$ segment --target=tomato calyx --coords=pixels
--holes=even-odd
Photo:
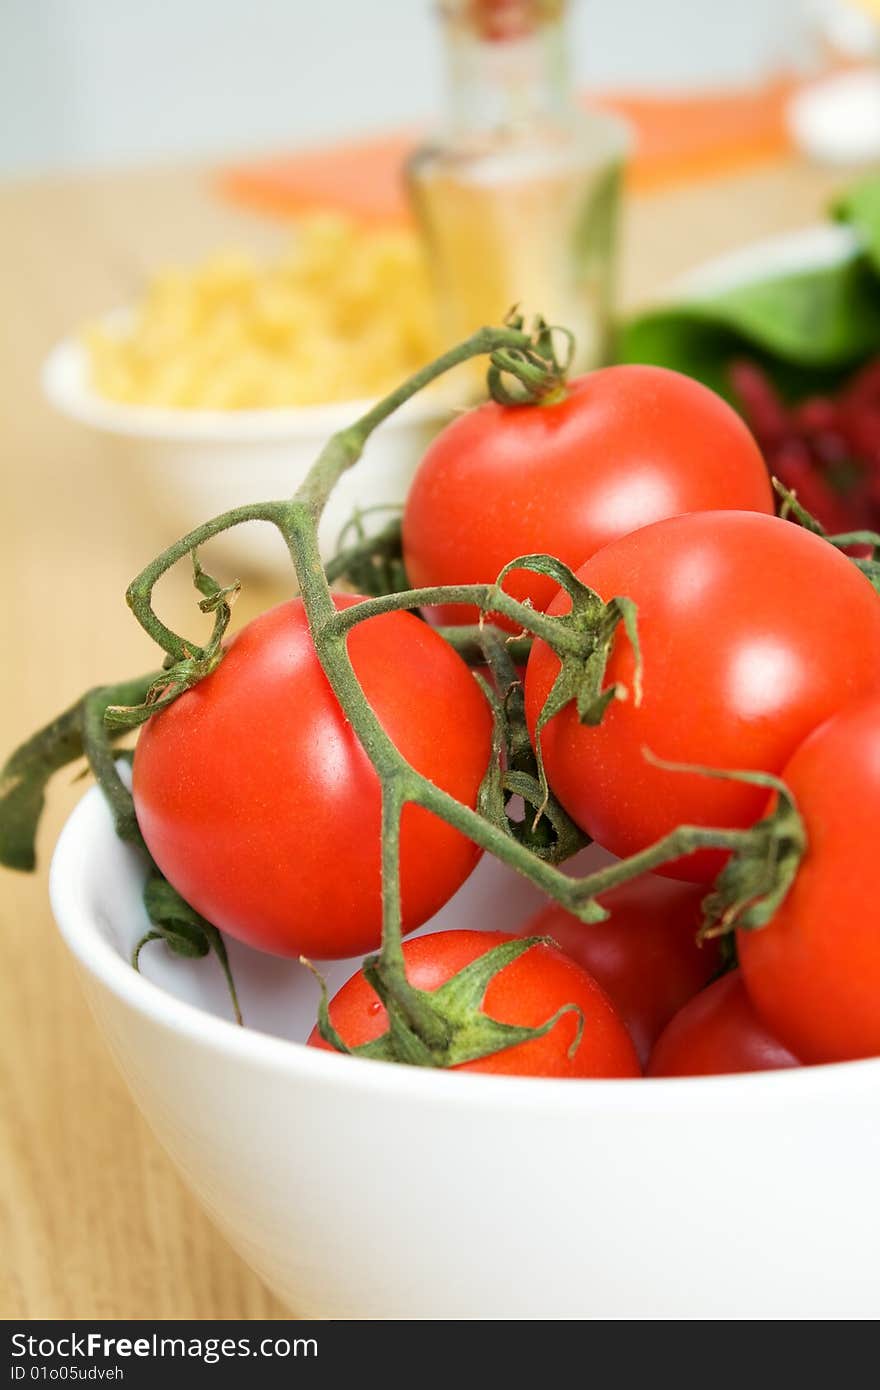
[[[326,983],[311,963],[301,957],[301,961],[317,978],[321,993],[318,1015],[318,1029],[322,1038],[338,1052],[410,1065],[447,1069],[481,1059],[517,1045],[546,1035],[566,1013],[577,1014],[577,1029],[567,1054],[574,1057],[583,1036],[584,1015],[576,1003],[563,1005],[544,1023],[535,1027],[506,1024],[492,1018],[481,1009],[487,989],[494,976],[534,946],[556,945],[548,936],[536,936],[500,943],[469,963],[435,991],[417,990],[377,955],[366,958],[362,971],[387,1012],[389,1028],[381,1037],[360,1046],[349,1047],[331,1022]]]
[[[790,889],[807,848],[806,830],[794,797],[785,782],[772,774],[757,771],[721,769],[667,761],[644,749],[645,759],[662,770],[740,782],[764,788],[775,794],[775,800],[767,814],[749,829],[730,833],[732,853],[702,904],[703,920],[699,935],[703,939],[724,935],[736,929],[754,930],[765,926],[774,916]],[[677,834],[683,844],[689,831],[683,826]],[[702,839],[712,831],[695,832]]]
[[[560,667],[537,721],[535,732],[535,752],[542,795],[540,813],[549,802],[550,792],[541,750],[541,733],[549,721],[574,701],[580,722],[591,727],[598,727],[611,701],[632,698],[637,706],[642,699],[642,668],[636,605],[627,597],[617,596],[607,602],[582,582],[568,566],[548,555],[531,555],[514,560],[499,574],[498,587],[513,569],[526,569],[552,578],[570,596],[570,612],[546,617],[566,640],[543,638],[553,649],[560,662]],[[622,625],[633,652],[634,668],[631,689],[620,682],[605,683],[606,670],[617,631]]]
[[[342,581],[359,594],[376,597],[407,590],[410,586],[403,562],[402,535],[402,507],[383,506],[356,509],[338,537],[336,553],[325,569],[328,583]],[[389,511],[397,513],[377,531],[370,532],[364,522],[370,515]]]
[[[493,744],[489,767],[480,789],[477,805],[479,812],[545,861],[556,864],[563,862],[589,843],[589,839],[570,818],[555,796],[542,786],[538,759],[530,738],[526,719],[523,685],[511,657],[510,640],[491,624],[485,624],[480,633],[482,655],[492,674],[494,684],[475,674],[493,714]],[[520,798],[526,813],[519,818],[513,804]]]
[[[773,810],[753,827],[739,849],[725,864],[703,904],[704,922],[700,935],[705,938],[722,935],[735,929],[754,930],[766,926],[773,918],[790,890],[807,847],[806,832],[792,794],[781,780],[765,774],[738,774],[734,779],[772,788],[779,794]]]
[[[880,534],[867,530],[861,530],[830,535],[824,527],[799,501],[795,492],[784,485],[778,478],[774,477],[772,481],[773,488],[781,500],[779,514],[782,519],[792,519],[807,530],[824,539],[835,548],[848,553],[848,558],[865,576],[876,592],[880,593]],[[852,554],[854,550],[867,551],[867,554]]]
[[[487,379],[488,392],[494,401],[504,406],[551,405],[566,399],[566,379],[574,356],[575,340],[569,329],[547,323],[539,315],[534,321],[527,346],[499,347],[491,353]],[[504,320],[506,327],[523,332],[525,319],[513,308]],[[562,339],[562,351],[557,345],[557,337]]]
[[[731,856],[702,904],[703,920],[700,937],[714,937],[739,929],[760,928],[770,922],[785,899],[808,847],[803,821],[790,789],[779,778],[762,772],[721,769],[664,761],[643,748],[645,758],[663,770],[750,783],[776,793],[776,801],[766,816],[749,829],[698,825],[681,825],[645,848],[582,877],[555,884],[551,894],[572,915],[586,924],[606,920],[609,914],[600,901],[607,892],[677,860],[705,850],[722,850]]]
[[[158,870],[153,866],[149,872],[143,894],[143,903],[151,924],[150,929],[138,941],[132,953],[131,964],[139,971],[141,950],[150,942],[160,939],[174,954],[187,958],[203,958],[213,952],[224,974],[236,1023],[243,1025],[242,1014],[224,940],[219,930],[188,904]]]

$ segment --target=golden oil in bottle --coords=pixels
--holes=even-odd
[[[515,303],[528,318],[537,313],[574,331],[577,343],[574,368],[589,368],[607,360],[620,181],[628,140],[627,128],[612,115],[577,109],[568,74],[564,0],[446,0],[441,7],[449,71],[449,100],[445,130],[413,155],[407,170],[411,195],[428,248],[444,341],[455,342],[485,323],[498,323]]]

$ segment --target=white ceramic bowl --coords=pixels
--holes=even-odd
[[[107,447],[109,469],[127,468],[146,492],[174,537],[241,503],[287,497],[296,489],[329,437],[361,416],[375,402],[362,400],[305,407],[233,411],[191,410],[130,405],[103,398],[90,385],[87,352],[80,341],[70,337],[56,346],[43,365],[42,389],[55,408],[100,435]],[[452,415],[453,398],[440,387],[421,394],[389,418],[370,439],[361,462],[341,480],[323,517],[319,539],[326,559],[335,553],[340,531],[356,509],[402,504],[411,478],[428,442]],[[289,559],[280,538],[266,525],[247,525],[222,534],[211,546],[244,571],[289,571]],[[369,524],[380,526],[388,516],[374,516]]]
[[[666,304],[679,298],[696,299],[721,293],[748,283],[782,275],[834,266],[852,255],[858,245],[858,238],[848,224],[827,223],[807,227],[792,233],[786,233],[751,243],[694,267],[664,287],[659,297]]]
[[[170,960],[159,945],[147,948],[145,966],[163,985],[135,973],[126,958],[144,928],[139,855],[117,841],[100,794],[92,789],[77,808],[60,837],[51,872],[52,905],[100,1025],[144,1115],[198,1197],[239,1252],[296,1315],[333,1318],[624,1319],[874,1319],[880,1312],[877,1248],[880,1241],[880,1060],[735,1077],[640,1081],[551,1081],[431,1072],[339,1056],[301,1046],[314,1013],[315,985],[305,971],[232,946],[248,1029],[226,1022],[222,987],[210,963]],[[534,894],[486,860],[432,926],[492,925],[519,920],[533,908]],[[334,983],[351,968],[335,966]]]

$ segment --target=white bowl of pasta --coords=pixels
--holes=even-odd
[[[154,503],[176,535],[232,507],[291,495],[330,434],[353,422],[369,405],[435,354],[434,310],[421,243],[409,229],[366,227],[336,215],[316,214],[299,219],[287,243],[265,258],[241,248],[218,249],[192,265],[156,268],[128,307],[104,315],[58,345],[45,363],[42,382],[49,400],[62,413],[94,431],[106,443],[110,462],[140,476],[145,504]],[[326,555],[333,552],[339,531],[354,510],[400,504],[424,446],[448,415],[447,397],[428,393],[396,415],[370,444],[363,465],[339,485],[320,536]],[[287,562],[283,545],[268,527],[248,527],[225,533],[219,543],[244,571]]]
[[[183,534],[208,518],[245,503],[289,496],[297,487],[330,435],[352,423],[373,404],[371,399],[302,406],[235,410],[178,408],[124,403],[102,396],[91,383],[88,350],[80,339],[70,336],[55,347],[44,364],[41,383],[49,402],[64,415],[95,432],[104,441],[110,466],[127,468],[175,534]],[[339,482],[323,518],[320,537],[325,559],[334,555],[340,533],[355,511],[376,509],[364,524],[381,524],[383,510],[401,506],[414,471],[428,442],[451,416],[454,400],[447,391],[424,391],[390,417],[369,441],[362,463]],[[282,541],[269,527],[249,525],[225,532],[215,544],[244,572],[290,567]]]

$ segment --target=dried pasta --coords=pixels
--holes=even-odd
[[[167,269],[154,278],[124,329],[98,323],[84,330],[93,387],[103,396],[125,403],[182,408],[232,410],[303,405],[379,395],[433,356],[436,348],[433,309],[421,247],[412,230],[366,228],[336,216],[314,215],[300,222],[294,243],[282,254],[265,264],[240,251],[218,253],[194,269]]]

